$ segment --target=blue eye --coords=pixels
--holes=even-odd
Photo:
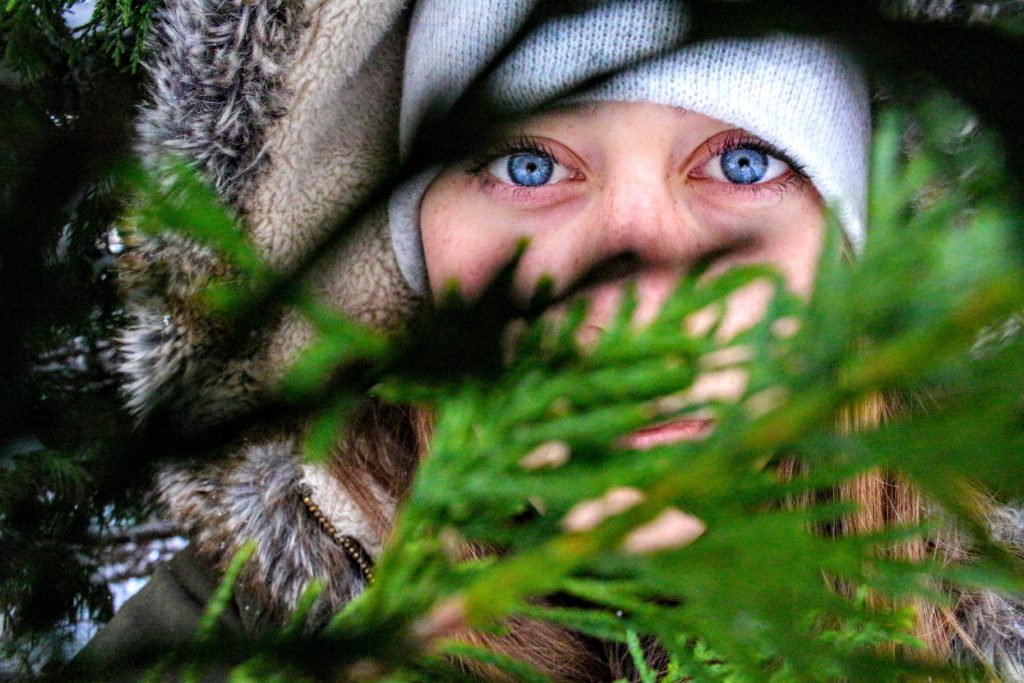
[[[752,184],[762,180],[766,174],[769,166],[769,156],[759,150],[748,148],[739,148],[723,152],[720,163],[723,175],[731,182],[739,184]]]
[[[559,163],[549,154],[531,150],[518,151],[493,159],[486,167],[489,173],[503,183],[517,187],[534,188],[553,184],[572,178],[572,173],[563,165]]]
[[[783,175],[790,167],[787,163],[755,147],[739,146],[725,151],[708,161],[703,170],[710,178],[738,185],[753,185],[773,180]]]
[[[555,165],[550,158],[530,153],[509,155],[507,165],[507,173],[514,184],[530,187],[544,185],[551,179]]]

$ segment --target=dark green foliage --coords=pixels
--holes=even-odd
[[[638,453],[612,447],[617,437],[673,413],[652,413],[662,396],[687,386],[720,345],[712,333],[696,338],[677,337],[683,319],[763,272],[738,270],[710,285],[685,284],[650,327],[636,332],[621,319],[592,353],[579,354],[564,333],[529,333],[520,357],[498,381],[466,382],[438,389],[439,420],[431,457],[422,467],[374,589],[342,616],[337,628],[374,619],[416,618],[449,592],[465,623],[484,627],[520,610],[524,598],[561,592],[620,613],[619,639],[634,631],[655,636],[680,661],[693,661],[691,637],[698,636],[746,680],[762,680],[769,661],[779,680],[891,680],[901,668],[873,657],[866,644],[906,639],[905,622],[835,595],[819,577],[834,576],[893,596],[924,595],[936,567],[883,561],[877,552],[892,536],[826,538],[812,529],[841,510],[810,505],[793,511],[778,506],[794,489],[772,477],[770,464],[786,453],[797,453],[811,468],[815,488],[838,483],[852,471],[883,465],[901,472],[947,508],[967,530],[981,527],[964,494],[968,484],[1016,497],[1020,491],[1020,350],[1012,347],[981,361],[964,357],[980,327],[1021,307],[1022,272],[1007,231],[1017,222],[1014,210],[998,202],[980,202],[959,230],[945,232],[942,206],[905,219],[922,177],[918,165],[952,163],[952,159],[921,149],[909,165],[899,164],[899,122],[891,111],[879,129],[872,241],[856,268],[848,268],[833,250],[825,259],[815,297],[806,311],[780,293],[763,322],[729,344],[752,348],[750,386],[740,403],[717,406],[717,429],[706,441]],[[837,409],[875,392],[933,390],[947,388],[940,409],[926,416],[897,421],[881,430],[836,437],[830,419]],[[666,508],[673,505],[704,520],[709,531],[692,545],[639,558],[614,551],[628,533]],[[645,491],[645,501],[587,533],[565,534],[558,524],[573,506],[624,485]],[[451,536],[510,549],[508,556],[470,571],[454,571],[441,539]],[[522,457],[557,438],[572,455],[566,464],[551,470],[523,469]],[[614,623],[580,612],[552,610],[550,616],[601,638],[615,635]],[[779,319],[796,313],[802,322],[800,334],[780,339],[772,332]],[[1012,564],[1003,564],[1001,585],[1021,587]],[[979,554],[999,566],[1002,553],[979,542]],[[945,201],[962,208],[965,199],[954,191]],[[528,502],[543,513],[523,516]],[[757,397],[773,396],[765,413]],[[821,631],[821,620],[842,626]]]
[[[120,322],[111,274],[114,250],[106,231],[121,208],[121,199],[105,173],[128,149],[128,120],[135,101],[142,42],[153,4],[99,0],[91,22],[72,30],[63,17],[71,3],[64,0],[37,2],[9,1],[0,8],[0,253],[0,349],[0,577],[0,675],[30,671],[66,657],[76,624],[86,617],[109,619],[112,604],[107,586],[96,576],[103,557],[94,539],[117,524],[146,516],[138,497],[147,472],[122,469],[114,479],[106,466],[107,440],[124,434],[128,426],[108,368],[110,336]]]
[[[110,59],[115,66],[133,73],[140,69],[145,55],[144,38],[148,31],[157,3],[152,0],[96,0],[91,17],[79,26],[69,26],[65,17],[80,0],[7,0],[0,12],[0,33],[5,68],[13,70],[21,79],[39,86],[55,78],[62,79],[65,71],[89,67],[94,61]]]

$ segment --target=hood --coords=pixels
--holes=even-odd
[[[137,150],[150,169],[162,174],[169,154],[185,158],[210,182],[264,259],[274,267],[285,269],[349,216],[393,168],[397,154],[397,124],[406,17],[404,1],[312,0],[170,0],[156,17],[150,38],[149,91],[138,120]],[[158,475],[157,496],[167,516],[185,528],[198,552],[222,570],[245,540],[256,540],[257,550],[242,579],[247,591],[274,614],[288,613],[314,578],[328,578],[318,610],[327,617],[365,586],[365,579],[341,546],[323,529],[325,521],[354,538],[373,557],[381,543],[339,484],[318,468],[300,465],[293,429],[251,438],[221,459],[167,467]],[[200,425],[236,415],[254,404],[314,334],[298,314],[287,310],[230,356],[224,349],[229,330],[202,310],[195,294],[214,278],[230,277],[232,270],[207,249],[177,235],[132,234],[128,218],[127,249],[118,266],[128,323],[116,342],[127,405],[141,422],[157,404],[174,412],[182,424]],[[373,210],[310,277],[310,286],[327,304],[373,326],[389,327],[404,319],[417,301],[398,271],[387,230],[385,206]],[[323,520],[311,514],[304,498],[323,503]]]

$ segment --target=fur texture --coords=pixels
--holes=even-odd
[[[195,163],[229,202],[236,205],[251,187],[257,171],[266,160],[263,150],[264,132],[284,108],[281,86],[285,60],[300,28],[300,3],[296,0],[176,0],[167,4],[155,21],[150,46],[155,58],[149,65],[152,105],[144,108],[139,121],[139,153],[152,161],[162,154],[176,153]]]
[[[1024,605],[1019,596],[986,591],[978,593],[966,593],[959,596],[955,611],[958,629],[952,643],[954,655],[964,661],[980,659],[992,666],[1003,681],[1024,682]],[[992,539],[1020,558],[1024,558],[1024,510],[1019,506],[995,506],[988,515]],[[970,549],[954,541],[953,560],[968,554]]]
[[[211,180],[270,264],[285,268],[310,249],[385,177],[397,149],[397,91],[400,86],[403,26],[400,0],[312,2],[306,8],[297,0],[174,0],[159,14],[153,31],[150,102],[143,107],[138,125],[140,154],[159,170],[163,153],[174,152],[187,158]],[[158,404],[181,413],[181,424],[197,424],[223,418],[251,406],[313,335],[298,315],[283,310],[280,324],[253,339],[247,352],[229,359],[220,351],[225,330],[195,303],[195,293],[213,278],[230,276],[230,272],[206,250],[177,236],[134,236],[118,268],[130,323],[118,338],[120,371],[130,410],[142,420]],[[325,302],[371,324],[389,327],[405,317],[416,301],[397,269],[382,211],[377,211],[358,229],[352,239],[324,261],[313,285]]]
[[[395,156],[403,35],[402,0],[311,0],[305,7],[300,0],[170,0],[154,26],[149,103],[143,107],[138,125],[140,154],[159,172],[161,157],[169,151],[184,156],[209,179],[271,264],[286,267],[340,220],[384,177]],[[129,324],[118,339],[119,366],[129,407],[142,420],[158,405],[171,410],[184,425],[215,421],[250,406],[312,334],[295,313],[283,312],[281,324],[254,337],[238,356],[227,357],[222,348],[227,329],[198,303],[196,293],[213,280],[232,277],[231,271],[211,252],[177,235],[146,236],[134,232],[125,225],[127,248],[119,263],[119,283],[125,295]],[[312,490],[299,465],[293,435],[281,432],[277,437],[254,439],[222,460],[165,469],[159,476],[158,497],[168,516],[185,528],[200,554],[222,570],[245,540],[256,540],[257,550],[244,575],[245,594],[277,617],[284,616],[315,577],[328,580],[313,620],[331,614],[363,588],[362,580],[336,542],[325,534],[301,501]],[[312,285],[326,302],[372,324],[389,326],[406,314],[412,301],[395,264],[382,211],[377,211],[319,270]],[[348,533],[356,509],[335,499],[333,508],[349,512],[334,524]],[[365,545],[378,549],[380,538],[366,539]]]
[[[230,271],[207,250],[183,238],[167,235],[147,238],[131,245],[121,260],[120,286],[125,296],[125,315],[130,321],[117,338],[119,350],[119,370],[125,380],[123,385],[130,411],[142,421],[157,404],[175,412],[185,424],[202,424],[229,417],[251,405],[258,392],[250,370],[249,353],[237,358],[227,358],[219,349],[218,341],[227,330],[197,302],[196,293],[216,279],[230,277]],[[253,338],[252,347],[258,347],[258,340]]]
[[[237,210],[267,160],[263,147],[267,127],[284,112],[286,93],[282,85],[284,67],[302,25],[300,0],[182,0],[167,3],[156,18],[149,43],[154,59],[147,65],[150,76],[149,103],[142,108],[137,125],[137,150],[145,161],[159,174],[169,154],[185,158],[211,181],[222,198]],[[227,359],[218,349],[225,330],[197,304],[195,294],[214,278],[230,277],[230,271],[207,250],[175,235],[141,236],[125,225],[129,246],[119,263],[119,283],[125,296],[128,324],[118,338],[119,362],[128,408],[143,420],[157,404],[179,414],[182,425],[212,422],[243,410],[255,401],[258,391],[247,355]]]
[[[296,43],[296,57],[285,80],[285,88],[292,94],[287,114],[268,132],[266,146],[270,161],[247,202],[245,210],[253,240],[270,262],[284,268],[314,247],[319,239],[340,225],[396,165],[398,109],[404,47],[405,18],[401,14],[404,3],[398,0],[337,1],[317,3],[310,11],[307,28]],[[309,284],[322,300],[361,321],[379,327],[389,327],[408,317],[417,301],[399,271],[390,240],[385,207],[376,207],[335,252],[326,256]],[[258,367],[267,383],[276,381],[278,371],[313,337],[310,329],[298,315],[288,313],[269,341]]]
[[[158,495],[176,522],[182,526],[199,552],[221,569],[226,568],[243,540],[250,539],[256,542],[256,550],[241,579],[246,595],[277,619],[281,619],[293,608],[312,580],[319,578],[326,581],[319,603],[310,616],[311,624],[320,624],[366,586],[339,545],[324,533],[303,504],[302,497],[310,492],[295,457],[295,443],[288,439],[251,445],[242,450],[228,469],[221,462],[165,470],[159,477]]]

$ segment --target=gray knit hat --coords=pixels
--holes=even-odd
[[[419,0],[413,16],[408,39],[400,123],[400,142],[403,158],[408,155],[416,134],[428,116],[445,115],[503,49],[509,52],[482,84],[491,102],[504,110],[526,113],[558,101],[643,101],[680,107],[741,127],[783,150],[801,166],[825,200],[835,207],[853,250],[860,251],[865,237],[866,189],[870,120],[868,89],[859,66],[838,44],[819,38],[778,35],[754,39],[722,39],[686,45],[687,11],[683,0],[623,0],[543,4],[548,19],[523,32],[538,0]],[[402,274],[414,290],[424,294],[428,288],[419,229],[419,202],[439,169],[431,168],[397,189],[390,204],[389,217],[393,244]],[[556,15],[550,6],[568,9],[570,4],[583,10]],[[573,92],[595,76],[599,84],[582,92]],[[522,32],[525,36],[510,51],[507,44]]]

